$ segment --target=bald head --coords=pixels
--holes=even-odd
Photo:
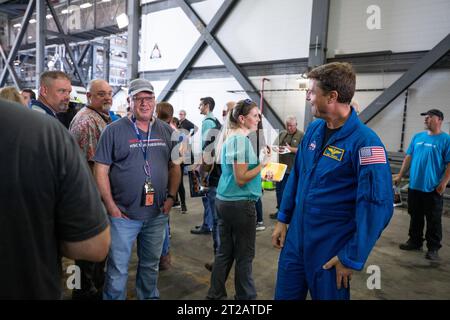
[[[104,112],[102,113],[108,114],[112,104],[112,89],[110,85],[104,80],[100,79],[96,79],[89,82],[87,89],[87,97],[89,104],[89,106],[99,112]]]

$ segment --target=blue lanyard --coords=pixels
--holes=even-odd
[[[144,147],[142,137],[136,124],[136,119],[133,115],[132,119],[132,123],[133,123],[137,138],[139,139],[139,145],[143,154],[145,163],[144,166],[144,171],[146,175],[146,176],[151,177],[150,165],[149,164],[147,157],[148,153],[147,153],[150,141],[151,132],[152,128],[151,122],[149,122],[149,125],[147,135],[147,144],[145,148]]]

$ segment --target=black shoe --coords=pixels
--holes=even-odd
[[[187,213],[187,208],[185,204],[181,204],[181,213],[183,214]]]
[[[213,267],[213,263],[205,263],[205,265],[204,265],[207,270],[211,272],[212,272]]]
[[[425,256],[426,259],[436,261],[440,260],[440,258],[438,254],[438,250],[428,250]]]
[[[277,212],[272,214],[271,214],[268,216],[272,219],[277,219],[278,212],[277,214]]]
[[[190,230],[191,234],[210,234],[211,232],[211,230],[200,228],[194,228]]]
[[[172,207],[173,208],[181,208],[181,206],[180,202],[177,201],[176,203],[175,201]]]
[[[408,241],[408,242],[399,245],[400,250],[413,251],[421,251],[422,249],[422,245],[415,245]]]

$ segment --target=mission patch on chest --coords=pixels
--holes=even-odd
[[[342,161],[342,160],[345,150],[332,146],[327,146],[324,151],[323,154],[325,156],[333,159],[338,161]]]

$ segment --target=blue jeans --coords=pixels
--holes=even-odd
[[[156,217],[145,221],[132,220],[110,217],[111,245],[107,261],[107,265],[103,295],[103,300],[125,300],[127,296],[127,288],[128,266],[131,255],[134,242],[137,238],[137,247],[138,263],[136,279],[136,291],[138,300],[149,299],[159,299],[159,293],[157,286],[159,264],[166,227],[168,220],[168,216],[164,214],[160,214]]]
[[[170,246],[170,236],[169,238],[170,232],[170,227],[169,220],[168,223],[166,225],[165,232],[165,236],[164,240],[163,245],[161,256],[165,256],[169,254]]]
[[[284,190],[288,180],[290,174],[286,173],[283,178],[282,181],[276,183],[276,194],[277,204],[277,208],[280,208],[281,203]]]
[[[210,187],[205,197],[202,197],[204,208],[204,223],[202,228],[208,228],[208,230],[212,230],[213,243],[214,249],[214,253],[216,253],[219,247],[220,243],[219,233],[218,228],[218,218],[215,203],[217,187]],[[210,222],[209,227],[207,227],[205,222]]]

